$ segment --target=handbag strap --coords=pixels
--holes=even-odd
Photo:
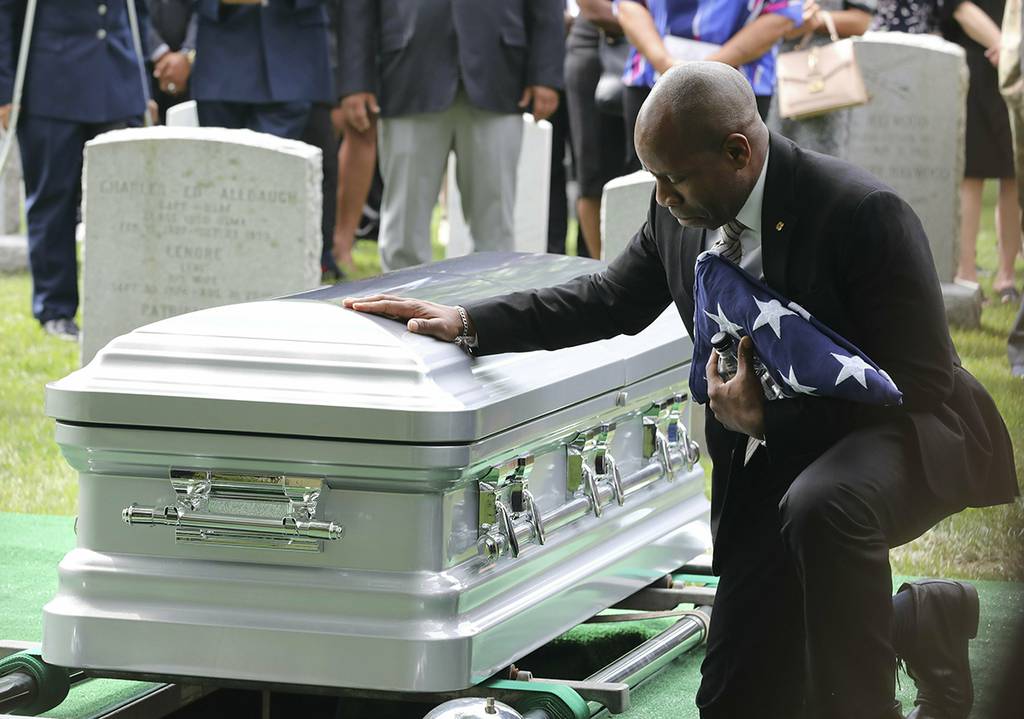
[[[820,11],[826,26],[829,32],[830,38],[832,42],[837,42],[840,40],[831,12],[825,11]]]
[[[819,11],[815,14],[821,16],[828,30],[832,42],[836,42],[840,39],[833,19],[831,13],[827,11]],[[806,33],[796,47],[795,50],[803,50],[808,46],[814,33]]]

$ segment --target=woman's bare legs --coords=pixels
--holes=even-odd
[[[960,193],[961,212],[960,255],[959,264],[956,274],[956,279],[974,282],[978,281],[976,265],[976,240],[980,225],[982,194],[984,180],[980,178],[965,177],[962,182]]]
[[[1013,178],[1000,178],[999,183],[999,191],[996,209],[996,219],[995,224],[998,241],[998,268],[992,287],[997,293],[1015,286],[1014,262],[1021,249],[1020,215],[1021,209],[1018,204],[1017,189],[1017,181]]]
[[[352,251],[356,232],[374,177],[376,166],[376,148],[377,136],[376,123],[372,122],[368,130],[359,132],[346,123],[344,136],[339,149],[339,172],[337,210],[333,241],[333,255],[336,261],[346,269],[351,269],[353,264]]]

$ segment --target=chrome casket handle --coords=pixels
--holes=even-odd
[[[316,519],[317,506],[325,486],[322,478],[248,474],[207,470],[171,469],[170,478],[177,500],[176,504],[152,508],[133,504],[122,511],[122,519],[130,526],[175,526],[174,538],[178,542],[201,543],[251,548],[323,551],[323,541],[336,541],[344,535],[344,527],[334,522]]]
[[[343,537],[344,531],[343,527],[333,522],[307,521],[291,517],[283,517],[279,519],[257,517],[225,515],[189,512],[173,506],[152,509],[138,506],[134,504],[122,510],[122,517],[128,525],[164,525],[190,529],[216,531],[249,532],[261,535],[272,535],[284,537],[301,537],[320,540],[337,540]]]

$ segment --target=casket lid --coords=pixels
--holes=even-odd
[[[635,338],[623,336],[574,348],[470,358],[454,345],[410,333],[403,324],[341,308],[342,298],[387,292],[445,303],[466,302],[512,291],[555,284],[602,268],[601,262],[573,257],[486,252],[277,299],[216,307],[152,323],[111,341],[87,366],[46,387],[46,412],[59,421],[122,426],[175,428],[417,443],[469,443],[686,363],[693,347],[673,306]]]

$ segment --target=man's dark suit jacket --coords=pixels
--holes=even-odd
[[[148,40],[147,44],[149,53],[155,52],[162,44],[166,44],[173,52],[182,48],[195,49],[197,25],[193,20],[193,10],[194,0],[148,0],[149,15]]]
[[[286,102],[319,102],[333,104],[336,99],[327,46],[328,22],[323,0],[269,0],[268,5],[224,5],[218,0],[197,0],[197,11],[199,16],[196,59],[191,79],[192,97],[197,100],[256,104]]]
[[[541,85],[557,89],[563,88],[564,24],[562,0],[347,0],[341,4],[342,37],[340,55],[343,78],[340,96],[369,91],[376,94],[384,117],[398,117],[445,110],[453,103],[461,83],[473,107],[500,113],[522,112],[517,105],[526,85]]]
[[[758,483],[787,482],[835,442],[853,430],[885,422],[903,423],[917,443],[925,483],[950,511],[1005,502],[1017,495],[1014,461],[1007,431],[989,395],[960,364],[949,336],[940,289],[926,236],[916,214],[893,190],[863,170],[842,161],[802,149],[781,136],[772,135],[762,214],[762,253],[765,282],[856,345],[889,374],[904,394],[904,404],[897,408],[881,408],[835,399],[806,397],[765,403],[765,436],[772,477],[758,478]],[[673,301],[692,335],[695,260],[703,246],[704,230],[682,228],[652,197],[648,220],[621,255],[604,271],[556,287],[523,292],[465,305],[478,332],[479,354],[563,347],[642,330]],[[731,475],[740,469],[747,437],[728,431],[707,412],[707,445],[714,465],[712,518],[717,540],[725,528],[719,525]]]

